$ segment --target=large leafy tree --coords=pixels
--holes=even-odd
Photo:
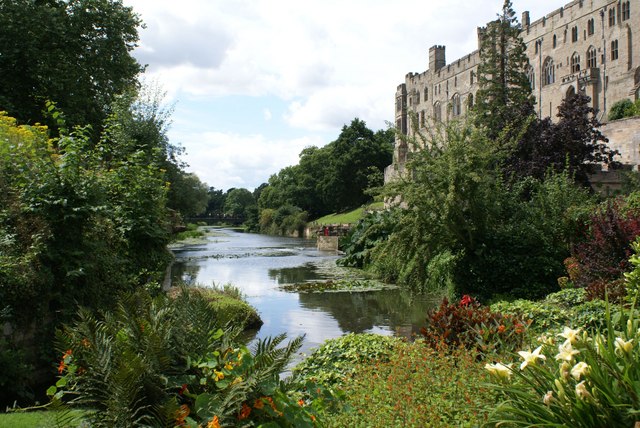
[[[0,6],[0,110],[5,110],[24,123],[48,123],[42,112],[47,100],[55,101],[66,116],[68,125],[91,125],[94,129],[93,137],[97,137],[108,107],[116,95],[135,84],[137,76],[144,69],[130,54],[138,40],[138,28],[142,23],[131,7],[125,7],[120,0],[1,0]]]
[[[494,139],[502,134],[507,140],[513,138],[514,134],[520,131],[525,120],[534,113],[534,101],[531,91],[530,83],[526,74],[528,59],[526,55],[526,47],[520,35],[521,27],[517,20],[510,0],[505,0],[501,12],[496,20],[488,24],[482,33],[480,45],[480,63],[478,69],[479,90],[476,95],[477,102],[474,106],[476,125],[484,128],[489,138]]]

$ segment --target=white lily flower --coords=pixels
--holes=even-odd
[[[546,360],[546,356],[540,354],[542,347],[541,345],[532,352],[523,351],[519,351],[518,354],[525,360],[521,363],[520,368],[522,370],[528,366],[526,365],[535,365],[538,360]]]
[[[496,376],[501,379],[509,379],[511,375],[511,364],[505,365],[501,363],[497,363],[493,364],[486,364],[484,368],[492,374]]]
[[[615,351],[617,355],[617,353],[626,354],[630,354],[633,348],[633,339],[626,341],[618,336],[615,340]]]
[[[568,327],[565,326],[562,333],[558,334],[560,336],[564,338],[572,344],[572,345],[576,343],[579,338],[579,336],[578,336],[581,331],[581,329],[572,329]]]
[[[578,362],[571,370],[571,374],[574,378],[576,380],[580,380],[581,377],[589,372],[590,368],[589,365],[584,362]]]
[[[579,351],[574,349],[568,339],[562,344],[558,347],[559,351],[555,358],[558,360],[563,360],[569,362],[573,361],[574,355],[579,354]]]

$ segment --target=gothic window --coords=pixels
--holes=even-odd
[[[580,57],[575,51],[571,58],[571,72],[574,73],[579,72],[580,70]]]
[[[470,74],[470,84],[473,85],[474,81],[474,71],[471,71]]]
[[[454,79],[454,87],[457,87],[457,76],[455,76]]]
[[[529,66],[527,69],[527,76],[532,90],[535,90],[535,73],[533,67]]]
[[[596,50],[592,45],[587,51],[587,68],[596,68],[597,66],[597,54]]]
[[[424,91],[424,101],[428,101],[428,87],[425,86]]]
[[[557,44],[557,37],[554,33],[553,38],[552,44],[553,48],[556,48]]]
[[[573,86],[569,86],[569,87],[566,93],[566,99],[568,99],[574,97],[576,94],[575,88]]]
[[[609,25],[610,27],[615,25],[616,23],[616,14],[615,7],[609,9]]]
[[[467,99],[467,103],[468,109],[474,108],[473,107],[474,103],[474,99],[473,94],[469,94],[468,98]]]
[[[434,105],[433,116],[435,121],[441,121],[442,117],[441,106],[440,102],[436,102]]]
[[[420,102],[420,93],[417,89],[416,91],[416,104],[419,104]]]
[[[396,109],[398,112],[402,110],[402,100],[399,96],[396,100]]]
[[[591,19],[589,19],[587,23],[587,35],[591,36],[592,35],[594,34],[595,30],[595,23],[593,18]]]
[[[543,65],[543,83],[542,81],[543,86],[551,84],[555,82],[555,73],[554,62],[549,56],[545,61]]]
[[[630,19],[630,1],[623,1],[622,4],[622,21],[626,21],[626,20]]]
[[[572,42],[577,42],[578,40],[578,27],[576,26],[575,25],[572,29],[571,34],[572,32]]]
[[[460,115],[461,113],[461,102],[459,94],[458,95],[457,93],[453,95],[452,100],[452,113],[454,117]]]
[[[611,60],[617,60],[618,58],[618,39],[611,41]]]

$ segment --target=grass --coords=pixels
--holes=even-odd
[[[4,427],[19,428],[41,428],[56,426],[56,421],[60,422],[59,418],[65,420],[64,426],[74,427],[81,426],[82,422],[80,418],[82,413],[78,411],[65,412],[55,411],[36,411],[34,412],[24,412],[0,413],[0,426]]]
[[[335,213],[327,215],[318,219],[313,222],[319,225],[342,224],[352,224],[356,223],[359,219],[363,217],[365,211],[374,210],[378,210],[383,209],[385,203],[381,202],[375,202],[365,207],[361,207],[348,212],[340,213]]]

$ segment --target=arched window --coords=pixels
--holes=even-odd
[[[594,34],[595,30],[595,22],[593,18],[587,21],[587,35],[590,36]]]
[[[572,29],[572,42],[577,42],[578,40],[578,27],[576,26],[575,25]]]
[[[566,99],[572,98],[572,97],[576,95],[576,92],[574,87],[573,86],[569,86],[566,93]]]
[[[553,48],[556,48],[557,46],[557,37],[554,33],[552,43]]]
[[[530,84],[531,90],[535,90],[535,73],[533,67],[529,66],[526,71],[528,79]]]
[[[580,71],[580,56],[576,53],[575,51],[571,58],[571,73],[575,73]]]
[[[424,91],[424,101],[428,101],[428,87],[425,86]]]
[[[597,66],[597,52],[595,48],[596,47],[590,46],[588,50],[587,51],[587,68],[596,68]]]
[[[459,94],[455,93],[452,97],[452,114],[454,117],[462,115],[461,114],[461,102]]]
[[[543,86],[551,84],[555,82],[555,72],[554,63],[552,58],[548,57],[544,62],[543,67],[543,80],[542,82]]]
[[[618,52],[618,39],[611,41],[611,50],[610,48],[611,55],[611,59],[612,61],[617,60],[619,55]]]
[[[441,122],[442,118],[441,106],[440,102],[436,102],[434,105],[433,114],[434,120],[439,122],[440,120]]]
[[[474,104],[474,97],[472,93],[470,93],[467,99],[467,103],[468,109],[469,109],[473,108]]]

